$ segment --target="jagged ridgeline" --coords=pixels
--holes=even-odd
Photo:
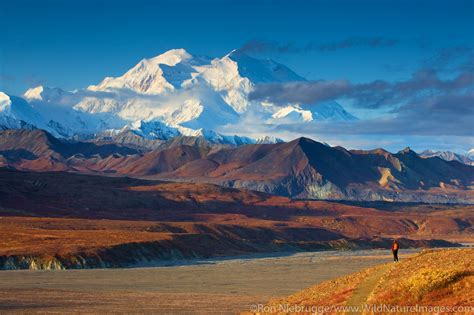
[[[341,147],[332,147],[303,137],[287,143],[234,145],[228,145],[212,143],[201,137],[176,137],[166,141],[153,141],[154,149],[143,148],[140,143],[128,144],[105,140],[89,142],[59,139],[42,130],[19,129],[0,131],[0,166],[22,170],[45,171],[67,171],[107,175],[141,177],[151,179],[165,179],[169,181],[181,181],[211,183],[226,187],[243,188],[294,198],[363,201],[388,201],[442,203],[472,203],[474,199],[472,184],[474,180],[474,167],[455,161],[446,161],[438,157],[424,158],[407,148],[395,154],[380,149],[368,151],[356,150],[347,150]]]

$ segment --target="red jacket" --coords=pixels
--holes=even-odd
[[[395,241],[392,245],[391,249],[394,250],[398,250],[399,248],[399,244],[396,242]]]

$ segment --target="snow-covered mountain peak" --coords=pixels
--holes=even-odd
[[[88,87],[88,90],[95,91],[111,91],[124,89],[133,91],[142,94],[159,94],[164,92],[167,90],[173,90],[174,88],[163,76],[163,72],[159,64],[150,62],[145,58],[123,75],[118,77],[107,77],[97,85],[92,85]]]
[[[44,89],[44,87],[42,86],[36,86],[38,87],[28,89],[24,94],[23,96],[28,100],[42,100],[42,96],[41,95]]]
[[[63,90],[59,88],[51,88],[42,86],[38,86],[33,88],[28,89],[23,95],[26,100],[31,101],[41,101],[48,102],[61,103],[62,98],[66,95],[70,93]]]
[[[123,90],[130,90],[138,94],[151,95],[170,95],[182,89],[191,89],[197,86],[202,90],[202,88],[213,90],[229,106],[237,113],[244,113],[250,104],[248,96],[255,84],[266,82],[277,82],[298,81],[305,80],[286,67],[271,60],[262,60],[254,58],[238,50],[235,50],[221,58],[210,59],[203,57],[195,57],[183,49],[174,49],[149,59],[144,59],[120,77],[107,77],[97,85],[88,86],[89,91],[119,92]],[[103,111],[94,105],[94,111]],[[207,104],[202,99],[198,103]]]
[[[195,58],[184,49],[173,49],[152,58],[144,59],[121,76],[117,77],[106,77],[102,82],[97,85],[92,85],[87,88],[93,91],[106,91],[122,89],[128,89],[140,94],[152,95],[156,95],[171,91],[180,88],[185,81],[192,78],[192,73],[196,72],[193,65],[202,63],[201,58]]]
[[[10,97],[6,94],[5,93],[0,91],[0,109],[5,106],[9,106],[11,103]]]
[[[287,67],[269,59],[258,59],[239,50],[234,50],[220,58],[211,59],[206,57],[193,56],[184,49],[173,49],[149,59],[143,59],[122,75],[115,77],[106,77],[99,84],[69,92],[59,89],[40,86],[28,90],[23,96],[27,101],[15,98],[10,101],[7,95],[0,96],[0,104],[9,110],[0,113],[4,118],[0,125],[9,126],[16,126],[15,121],[23,120],[27,123],[65,137],[77,134],[96,134],[106,130],[119,132],[123,128],[147,138],[169,138],[178,134],[200,136],[222,143],[247,143],[249,138],[235,136],[224,136],[219,133],[226,126],[238,126],[249,117],[256,115],[263,121],[269,120],[277,125],[281,123],[310,123],[314,120],[351,120],[355,118],[348,113],[337,103],[315,104],[290,104],[285,108],[268,103],[249,100],[249,95],[257,84],[300,81],[306,80]],[[261,141],[276,141],[269,138]]]
[[[43,127],[40,115],[23,99],[15,96],[10,96],[5,93],[0,91],[0,130],[7,128],[15,129],[36,126]]]
[[[180,48],[182,49],[173,49],[166,52],[155,57],[148,59],[143,59],[145,60],[149,63],[156,64],[164,64],[170,66],[174,66],[179,63],[193,58],[193,56],[186,51],[187,50]]]

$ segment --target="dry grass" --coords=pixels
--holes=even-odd
[[[370,297],[368,302],[373,303],[382,303],[396,305],[412,305],[416,304],[427,305],[474,305],[474,294],[472,294],[474,286],[474,249],[451,249],[449,250],[433,250],[425,251],[419,255],[395,265],[388,273],[384,275]]]
[[[452,270],[434,269],[426,268],[421,270],[406,280],[402,282],[401,286],[406,293],[410,295],[419,300],[422,299],[425,294],[433,291],[440,288],[443,288],[460,279],[469,274],[465,271],[457,270]]]
[[[50,218],[4,217],[0,217],[0,256],[19,255],[62,255],[73,254],[83,251],[93,251],[97,249],[121,244],[143,242],[149,242],[170,239],[172,235],[168,233],[145,231],[154,226],[152,222],[105,220],[64,219]]]
[[[322,283],[282,299],[271,301],[267,304],[277,310],[279,305],[297,305],[309,307],[314,306],[338,306],[347,305],[354,293],[369,276],[386,269],[372,292],[367,292],[366,304],[405,305],[415,305],[470,306],[474,305],[474,253],[474,249],[450,249],[448,250],[429,250],[395,264],[391,263],[377,266],[346,276]]]
[[[328,281],[322,283],[294,294],[282,299],[274,300],[269,302],[269,305],[277,306],[286,304],[291,305],[318,306],[323,306],[328,305],[333,306],[345,305],[346,301],[350,298],[355,289],[361,284],[364,279],[372,273],[377,271],[379,269],[384,267],[384,265],[366,269],[362,271],[353,274]]]

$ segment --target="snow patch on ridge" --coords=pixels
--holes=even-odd
[[[276,112],[276,113],[272,115],[272,118],[277,119],[284,120],[290,122],[296,122],[301,121],[308,122],[313,120],[313,114],[308,110],[303,110],[300,106],[296,105],[290,105],[288,106],[283,108]]]

